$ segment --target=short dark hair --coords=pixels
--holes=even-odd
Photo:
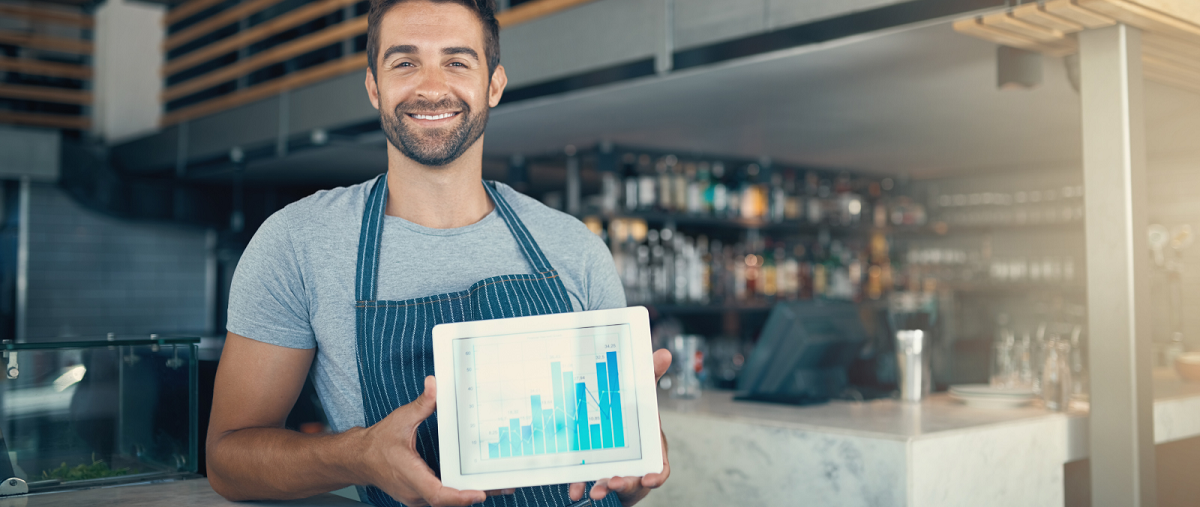
[[[450,3],[462,5],[476,14],[483,27],[485,57],[487,61],[489,80],[500,62],[499,31],[499,25],[495,16],[495,0],[420,0],[435,3]],[[377,76],[377,60],[380,49],[380,25],[383,15],[395,6],[401,3],[415,0],[370,0],[370,9],[368,15],[367,50],[368,63],[373,76]]]

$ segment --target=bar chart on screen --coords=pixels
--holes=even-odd
[[[478,446],[478,457],[482,460],[500,460],[626,448],[628,431],[635,431],[626,407],[633,398],[623,345],[623,330],[618,326],[612,329],[606,327],[475,342],[462,348],[467,383],[476,403],[468,403],[466,413],[478,435],[470,441]]]

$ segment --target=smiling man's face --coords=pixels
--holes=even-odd
[[[481,139],[486,126],[489,109],[498,103],[506,81],[502,67],[489,79],[482,24],[476,15],[465,7],[454,3],[436,3],[418,0],[398,4],[382,17],[376,76],[367,75],[367,88],[373,104],[380,111],[382,126],[389,142],[405,156],[425,166],[444,166],[456,160]]]

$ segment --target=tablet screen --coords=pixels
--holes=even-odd
[[[453,339],[461,475],[635,460],[642,458],[640,442],[629,324]]]

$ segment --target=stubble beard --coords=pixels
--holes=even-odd
[[[488,108],[484,108],[479,114],[473,114],[468,104],[461,100],[448,98],[437,103],[422,101],[411,101],[398,104],[391,114],[381,113],[381,124],[389,143],[410,159],[425,166],[440,167],[455,161],[481,137],[485,130],[489,114]],[[462,118],[456,124],[438,129],[416,129],[402,121],[402,115],[442,111],[456,108]]]

